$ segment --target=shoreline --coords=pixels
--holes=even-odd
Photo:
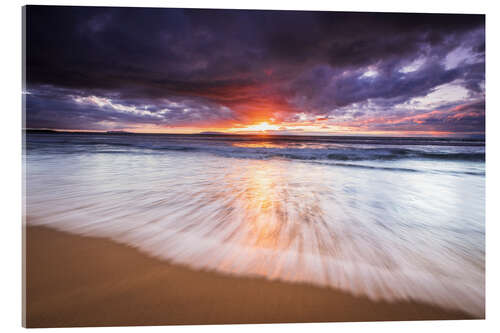
[[[432,305],[413,302],[374,302],[365,297],[353,296],[343,291],[303,284],[272,281],[260,278],[234,277],[210,271],[197,271],[151,257],[129,246],[116,243],[108,239],[75,235],[40,226],[26,226],[26,287],[26,327],[120,326],[269,323],[430,320],[483,319],[460,311],[443,309]]]

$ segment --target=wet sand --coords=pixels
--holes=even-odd
[[[42,227],[26,227],[26,327],[109,326],[189,324],[316,322],[355,321],[475,319],[470,315],[456,311],[442,309],[431,305],[408,302],[391,303],[375,302],[363,297],[356,297],[340,291],[301,284],[292,284],[261,279],[227,276],[211,272],[202,272],[171,264],[148,256],[133,248],[104,239],[73,235]]]

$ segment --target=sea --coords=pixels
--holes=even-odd
[[[109,133],[73,133],[26,131],[23,150],[24,168],[24,217],[28,225],[41,225],[76,234],[106,238],[132,246],[149,255],[197,270],[207,270],[236,276],[253,277],[332,288],[377,301],[415,301],[463,311],[478,316],[484,316],[485,296],[485,139],[328,136],[221,135],[211,134],[186,135]]]

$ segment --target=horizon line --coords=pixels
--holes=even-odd
[[[208,131],[179,133],[157,132],[135,132],[123,130],[87,130],[81,129],[77,130],[42,128],[22,128],[22,131],[32,131],[60,133],[77,133],[100,134],[119,134],[142,135],[210,135],[233,136],[246,136],[250,135],[259,136],[299,136],[336,137],[370,137],[413,138],[431,138],[435,139],[439,138],[443,139],[448,138],[472,138],[476,139],[479,138],[486,139],[486,132],[480,132],[449,133],[443,132],[443,135],[432,135],[423,133],[421,136],[416,133],[412,133],[413,137],[409,132],[408,135],[402,134],[398,135],[382,134],[371,134],[367,133],[361,134],[342,134],[336,133],[329,134],[323,133],[319,134],[302,134],[298,133],[288,134],[279,133],[279,134],[267,132],[243,133],[212,131]]]

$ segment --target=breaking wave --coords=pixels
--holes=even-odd
[[[265,141],[226,139],[211,140],[207,141],[196,137],[186,140],[181,140],[177,137],[156,139],[148,138],[141,140],[134,137],[126,143],[114,137],[101,136],[102,140],[85,140],[85,138],[79,138],[51,140],[46,143],[42,140],[32,144],[28,141],[28,149],[33,149],[56,153],[101,153],[152,154],[171,151],[209,153],[225,157],[262,159],[276,158],[306,160],[362,161],[371,160],[386,160],[417,159],[463,161],[476,161],[481,162],[485,160],[484,146],[466,144],[461,146],[456,142],[445,147],[443,141],[422,146],[415,143],[403,146],[392,141],[375,141],[378,143],[358,144],[316,141],[302,141],[283,142],[279,140]]]

